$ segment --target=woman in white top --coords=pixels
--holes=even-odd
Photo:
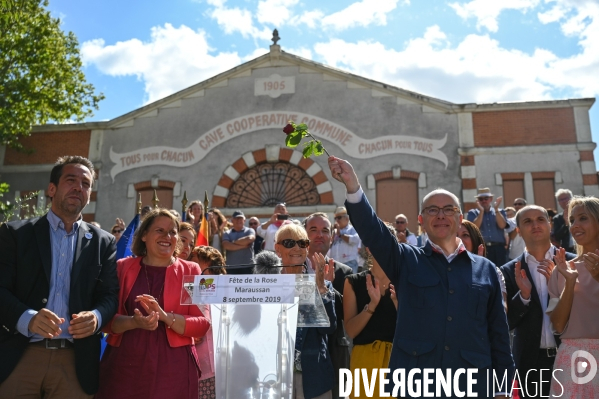
[[[571,234],[576,242],[579,256],[568,263],[565,258],[565,250],[561,247],[555,255],[557,272],[553,272],[548,285],[550,300],[547,310],[551,320],[554,331],[561,336],[561,343],[555,360],[553,378],[551,386],[551,396],[569,399],[578,398],[599,398],[599,376],[597,368],[599,357],[599,307],[599,199],[591,197],[574,197],[569,204],[569,221]]]

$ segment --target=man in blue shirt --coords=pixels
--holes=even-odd
[[[394,285],[398,301],[397,324],[389,366],[392,375],[396,369],[414,375],[412,388],[427,385],[427,392],[439,392],[442,397],[455,397],[465,392],[467,382],[461,370],[474,369],[476,382],[470,388],[481,397],[505,397],[514,374],[514,363],[510,352],[508,326],[502,302],[502,294],[495,266],[486,259],[468,252],[461,241],[456,235],[462,220],[459,201],[455,195],[443,189],[435,190],[424,197],[418,219],[428,234],[429,240],[424,248],[400,244],[374,212],[363,192],[353,168],[347,161],[334,157],[329,157],[329,166],[333,177],[345,184],[347,192],[346,206],[353,224],[363,241]],[[425,376],[425,369],[448,370],[455,379],[449,392],[436,383],[435,377]],[[506,378],[502,387],[493,387],[493,373],[500,380]],[[397,393],[402,397],[423,397],[423,393],[415,394]]]
[[[497,266],[501,266],[507,262],[507,247],[504,230],[508,225],[505,210],[499,208],[503,197],[498,197],[494,203],[493,199],[494,197],[489,188],[483,188],[478,190],[478,194],[476,198],[478,209],[473,209],[468,212],[467,219],[477,225],[481,231],[486,247],[487,258]]]
[[[228,274],[253,274],[253,264],[254,250],[253,245],[256,235],[255,231],[251,228],[244,227],[245,219],[245,215],[238,210],[233,213],[232,218],[233,228],[223,234],[222,244],[227,253],[226,261]],[[228,268],[230,266],[235,266],[238,265],[247,265],[243,267]]]
[[[52,199],[51,210],[43,217],[4,224],[0,228],[0,328],[0,397],[91,398],[98,388],[99,357],[101,336],[99,329],[111,320],[117,309],[118,301],[118,283],[115,258],[116,253],[115,238],[110,234],[82,220],[81,211],[89,203],[94,177],[94,165],[85,158],[77,156],[61,157],[52,170],[47,193]]]

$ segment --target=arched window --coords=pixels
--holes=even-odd
[[[251,168],[240,175],[230,188],[226,203],[226,208],[272,207],[279,203],[284,202],[288,206],[299,206],[316,205],[320,203],[320,195],[317,189],[317,185],[314,181],[302,168],[287,162],[280,161],[275,163],[264,163]]]

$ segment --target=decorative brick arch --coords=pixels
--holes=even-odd
[[[319,196],[320,204],[334,204],[332,187],[327,177],[321,167],[311,159],[307,159],[303,157],[301,152],[275,146],[270,146],[268,152],[270,156],[267,158],[267,149],[262,149],[246,153],[231,165],[226,168],[214,191],[211,204],[215,207],[224,208],[226,205],[230,190],[241,175],[256,166],[267,163],[278,162],[288,163],[296,166],[301,169],[311,178],[315,185]],[[275,153],[278,147],[278,154]]]

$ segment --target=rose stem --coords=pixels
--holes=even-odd
[[[329,157],[331,156],[328,152],[324,146],[322,146],[324,151],[327,155]],[[319,141],[315,139],[311,134],[312,133],[306,132],[308,136],[310,136],[313,140],[317,141]]]

